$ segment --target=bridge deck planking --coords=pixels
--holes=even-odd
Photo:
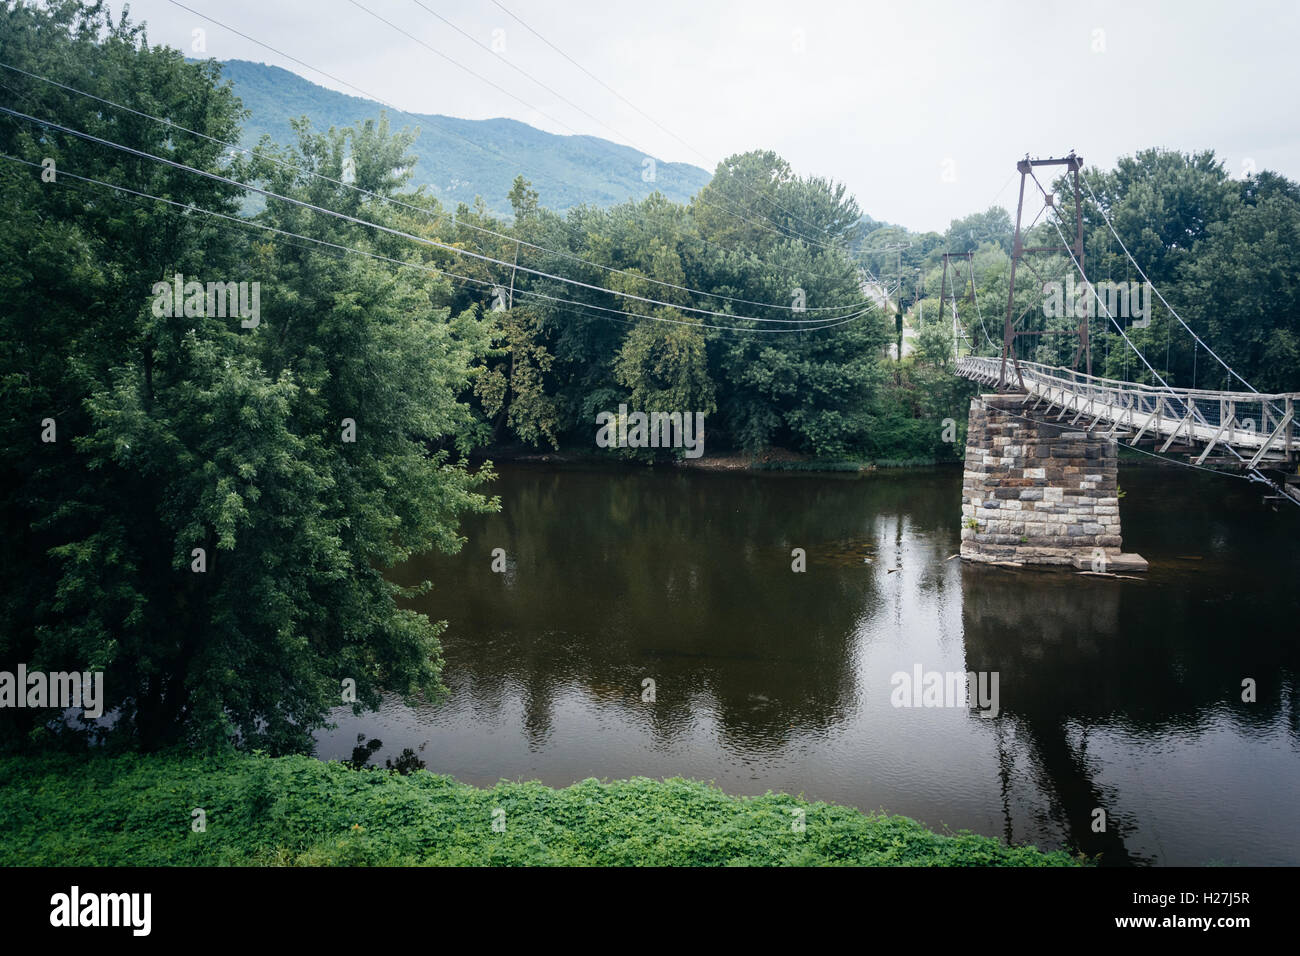
[[[1039,405],[1044,399],[1059,410],[1058,419],[1086,425],[1107,424],[1113,435],[1126,428],[1132,445],[1151,434],[1165,451],[1179,441],[1186,445],[1204,444],[1201,461],[1217,446],[1230,446],[1250,455],[1250,464],[1277,463],[1300,451],[1300,425],[1294,413],[1300,393],[1267,394],[1199,389],[1170,389],[1103,378],[1037,363],[1019,362],[1021,377],[1028,392],[1025,399]],[[958,361],[957,374],[987,384],[996,385],[1001,375],[1000,357],[968,356]]]

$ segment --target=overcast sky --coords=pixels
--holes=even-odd
[[[1189,151],[1212,148],[1236,177],[1252,165],[1300,179],[1300,2],[1129,2],[841,2],[742,0],[501,0],[503,5],[663,127],[604,89],[489,0],[183,0],[186,5],[406,110],[471,118],[511,117],[558,134],[586,133],[622,142],[662,160],[691,162],[711,170],[726,155],[755,148],[773,148],[799,172],[846,182],[867,215],[919,229],[944,229],[952,219],[997,203],[1015,209],[1014,163],[1025,154],[1061,156],[1073,148],[1091,165],[1111,166],[1117,157],[1152,145]],[[273,63],[340,92],[357,93],[164,0],[134,0],[130,12],[148,23],[150,40],[190,52],[195,28],[206,28],[206,56]],[[364,6],[501,87],[497,90],[362,10]],[[576,109],[502,62],[506,60],[591,114]],[[420,3],[456,24],[471,40],[420,7]]]

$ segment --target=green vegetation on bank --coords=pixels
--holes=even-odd
[[[606,783],[590,779],[559,790],[536,783],[503,783],[485,790],[421,770],[407,775],[303,757],[229,754],[218,757],[128,755],[0,757],[0,865],[872,865],[1067,866],[1081,862],[1062,852],[1043,853],[1032,847],[1012,847],[966,832],[942,836],[905,817],[864,814],[854,809],[775,794],[739,799],[698,781],[635,779]],[[193,831],[194,809],[205,812],[205,832]],[[803,832],[795,829],[801,809]]]
[[[833,472],[864,472],[882,469],[915,468],[935,466],[937,460],[930,458],[916,459],[879,459],[864,461],[784,461],[756,462],[753,466],[753,470],[772,471],[792,471],[822,473]]]

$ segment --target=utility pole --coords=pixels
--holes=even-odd
[[[903,325],[902,294],[900,286],[896,315],[895,317],[896,323],[896,360],[895,385],[901,385],[901,363],[903,355]]]
[[[975,289],[973,275],[973,251],[968,251],[964,253],[943,253],[943,270],[941,284],[940,313],[941,320],[944,313],[945,302],[949,300],[947,294],[949,286],[949,266],[953,259],[965,259],[968,267],[967,281],[963,282],[963,293],[959,298],[954,290],[951,298],[954,347],[954,359],[957,359],[958,345],[958,302],[975,301]],[[954,277],[961,273],[954,262],[951,269]]]
[[[517,239],[511,278],[508,301],[508,308],[513,309],[513,291],[518,261],[520,245],[520,241]]]

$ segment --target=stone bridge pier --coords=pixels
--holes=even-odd
[[[1022,395],[986,394],[972,399],[968,421],[962,503],[961,558],[969,561],[1059,565],[1104,572],[1146,570],[1147,562],[1138,555],[1123,553],[1117,478],[1117,440],[1029,414]]]

